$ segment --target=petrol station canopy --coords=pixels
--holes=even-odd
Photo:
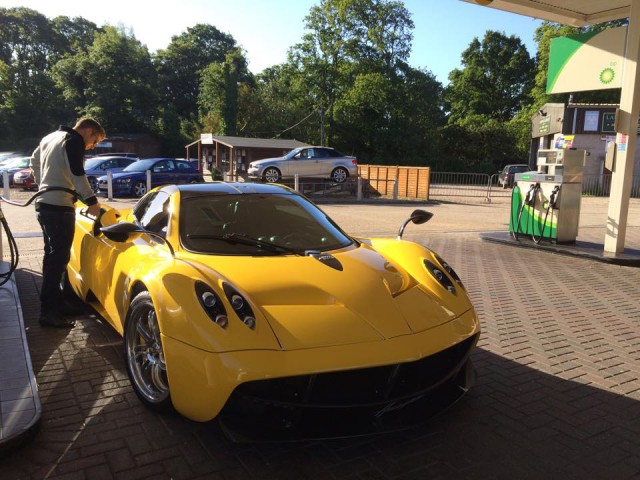
[[[636,146],[636,140],[640,110],[640,0],[461,0],[466,2],[549,21],[578,27],[620,19],[629,18],[624,60],[620,106],[616,119],[616,157],[613,172],[604,247],[604,252],[612,254],[623,253],[628,218],[628,210]]]
[[[493,8],[536,18],[578,27],[629,17],[631,0],[507,0],[462,0],[471,3],[489,6]]]

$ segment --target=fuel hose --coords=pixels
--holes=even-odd
[[[10,256],[9,265],[9,269],[5,272],[0,273],[0,287],[6,283],[7,283],[17,268],[19,259],[19,253],[15,239],[11,231],[7,221],[0,206],[0,224],[6,235],[9,247]],[[64,191],[73,195],[76,200],[80,198],[77,192],[74,190],[62,187],[47,187],[34,194],[26,203],[15,202],[0,195],[0,201],[16,206],[25,207],[32,203],[37,197],[47,192],[54,191]]]

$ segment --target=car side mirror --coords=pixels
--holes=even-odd
[[[418,225],[423,224],[429,221],[432,217],[433,213],[425,211],[420,209],[415,209],[412,213],[410,217],[404,221],[399,230],[397,239],[401,240],[405,228],[407,224],[411,222]]]
[[[100,231],[109,239],[116,242],[124,242],[133,236],[140,234],[146,234],[158,240],[167,245],[172,255],[175,256],[175,252],[172,246],[166,238],[154,232],[149,231],[138,225],[130,222],[122,222],[100,228]]]
[[[133,223],[127,222],[122,222],[103,227],[99,230],[110,240],[117,242],[124,242],[136,234],[147,233],[145,229]]]

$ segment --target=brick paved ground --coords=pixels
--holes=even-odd
[[[474,358],[478,375],[476,385],[460,403],[431,422],[408,431],[370,438],[290,443],[232,444],[222,435],[216,423],[199,424],[174,416],[157,415],[142,407],[129,386],[121,353],[121,340],[109,326],[85,316],[71,332],[46,331],[37,325],[40,255],[23,256],[17,277],[34,368],[38,380],[43,408],[42,428],[33,441],[0,462],[0,478],[103,479],[117,478],[308,479],[552,479],[628,479],[640,477],[640,270],[484,242],[473,232],[423,234],[414,226],[410,237],[431,246],[453,265],[465,282],[484,327]],[[341,211],[347,217],[354,209]]]

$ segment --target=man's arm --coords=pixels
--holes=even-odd
[[[71,174],[71,180],[74,185],[75,189],[82,198],[82,201],[89,207],[89,213],[97,214],[100,207],[96,197],[86,177],[84,167],[84,159],[85,145],[82,137],[74,135],[66,141],[65,146]],[[97,205],[97,207],[92,206]]]
[[[40,185],[41,181],[41,174],[40,151],[40,145],[33,151],[30,161],[29,166],[33,173],[36,185]]]

